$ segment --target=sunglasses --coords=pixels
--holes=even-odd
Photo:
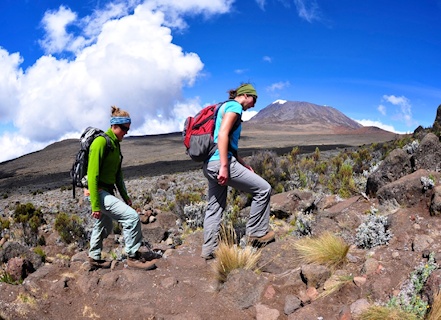
[[[118,124],[118,125],[122,131],[124,131],[126,134],[130,129],[130,128],[121,124]]]
[[[248,95],[251,96],[253,99],[254,104],[255,104],[257,100],[257,96],[253,95]]]

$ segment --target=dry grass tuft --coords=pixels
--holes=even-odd
[[[216,259],[213,263],[213,269],[217,280],[221,283],[225,282],[230,272],[236,269],[242,269],[251,270],[255,269],[261,255],[260,251],[250,246],[243,248],[239,247],[236,243],[236,234],[231,224],[222,225],[220,235],[220,243],[215,253]]]
[[[303,262],[308,263],[312,263],[330,266],[331,267],[338,267],[346,262],[346,256],[349,250],[350,246],[345,243],[343,239],[329,232],[326,232],[315,238],[303,238],[297,241],[294,246]]]
[[[408,313],[398,308],[391,308],[383,306],[371,306],[354,319],[361,320],[416,320],[418,319],[414,314]]]
[[[441,291],[437,291],[439,292],[436,294],[435,294],[433,303],[431,307],[431,309],[428,315],[427,320],[436,320],[441,319]]]
[[[333,284],[330,288],[326,288],[326,290],[319,294],[317,298],[323,298],[332,294],[339,291],[342,287],[349,283],[352,283],[354,279],[355,278],[351,275],[346,275],[348,276],[333,276],[334,280]]]

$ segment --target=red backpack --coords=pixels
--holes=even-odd
[[[186,119],[182,134],[187,153],[193,161],[199,162],[203,162],[209,159],[213,155],[217,148],[217,145],[214,141],[214,132],[217,114],[220,107],[226,102],[221,102],[204,108],[193,117],[191,116]],[[231,131],[232,133],[240,124],[241,120],[239,116],[238,120],[233,127]],[[234,153],[236,151],[229,147],[229,149]]]

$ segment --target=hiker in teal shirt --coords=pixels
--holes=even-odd
[[[94,268],[110,268],[111,262],[102,259],[101,254],[104,239],[113,231],[113,220],[118,221],[122,226],[128,267],[150,270],[156,268],[156,260],[146,261],[138,250],[142,244],[142,237],[141,224],[138,213],[131,207],[132,203],[125,186],[121,169],[122,157],[120,143],[130,129],[131,119],[129,113],[112,105],[112,115],[110,121],[110,128],[105,132],[110,138],[112,146],[111,150],[107,150],[107,141],[105,137],[99,136],[90,145],[87,175],[92,213],[92,217],[96,219],[91,236],[89,254],[89,263]],[[117,189],[123,201],[114,195]]]
[[[241,118],[242,112],[253,107],[257,100],[257,92],[251,84],[243,84],[237,88],[229,91],[229,100],[221,106],[217,115],[213,141],[217,143],[217,150],[203,166],[203,172],[208,181],[208,203],[204,221],[204,241],[201,256],[207,260],[213,259],[218,245],[218,238],[223,212],[225,212],[228,186],[252,194],[252,200],[249,217],[246,226],[246,233],[249,244],[260,247],[275,240],[275,233],[269,228],[270,198],[272,189],[269,183],[259,176],[253,170],[238,154],[238,144],[241,132]]]

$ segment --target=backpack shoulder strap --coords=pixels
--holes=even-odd
[[[239,116],[236,120],[230,132],[230,135],[239,127],[242,122],[242,116],[240,113]],[[230,99],[221,103],[219,103],[218,110],[217,112],[224,106],[226,102],[232,101],[236,101],[234,99]],[[223,108],[222,111],[222,115],[226,114],[225,113],[225,108]]]
[[[108,155],[110,151],[114,149],[111,139],[106,133],[103,133],[102,135],[106,140],[106,148],[104,154],[104,158]]]

